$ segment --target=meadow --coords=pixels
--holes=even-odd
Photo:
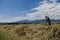
[[[48,27],[43,24],[0,24],[0,40],[60,40],[60,23],[51,23],[53,24],[49,27]]]

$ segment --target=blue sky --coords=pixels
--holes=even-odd
[[[49,3],[50,1],[52,2],[54,2],[59,4],[56,5],[56,4],[51,3],[54,5],[58,6],[57,5],[60,5],[59,3],[60,3],[60,1],[58,0],[56,2],[55,0],[51,1],[51,0],[0,0],[0,22],[12,22],[12,21],[25,20],[25,19],[28,19],[28,18],[32,20],[36,20],[36,19],[44,18],[39,15],[43,14],[42,16],[44,16],[44,14],[43,13],[46,13],[43,10],[41,12],[39,12],[40,10],[39,10],[39,7],[44,6],[44,4]],[[43,2],[46,1],[46,3]],[[57,10],[59,10],[58,8]],[[58,14],[60,16],[60,14]],[[27,18],[27,17],[29,17]],[[47,5],[48,6],[48,5]],[[55,7],[55,6],[54,7]],[[60,6],[59,6],[60,7]],[[38,9],[37,9],[38,8]],[[47,8],[46,8],[47,9]],[[42,13],[41,13],[42,12]],[[39,14],[40,13],[40,14]],[[37,14],[37,15],[36,14]],[[55,14],[56,15],[56,14]],[[35,19],[34,19],[35,18]]]
[[[12,18],[18,16],[25,15],[27,13],[24,11],[28,11],[33,12],[29,10],[39,5],[36,4],[42,0],[0,0],[0,16],[1,18],[0,19],[4,20],[8,19],[7,20],[10,18]]]
[[[4,17],[9,16],[16,16],[26,14],[23,12],[28,11],[33,8],[37,6],[37,4],[36,3],[41,1],[39,0],[35,1],[37,0],[1,0],[0,5],[0,15],[2,16],[6,16]]]

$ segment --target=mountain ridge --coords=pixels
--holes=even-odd
[[[19,24],[22,23],[20,24],[32,23],[44,23],[45,21],[45,19],[40,19],[42,20],[22,20],[14,22],[0,22],[0,24],[7,24],[5,23],[10,24],[15,24],[15,23]],[[60,20],[51,19],[51,22],[60,22]]]
[[[29,20],[25,20],[17,21],[17,23],[41,23],[45,22],[45,19],[40,19],[42,20],[33,20],[35,21]],[[60,20],[51,19],[51,22],[60,22]]]

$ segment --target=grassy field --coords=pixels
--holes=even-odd
[[[60,23],[54,23],[49,27],[48,27],[43,24],[0,24],[0,40],[60,40]]]

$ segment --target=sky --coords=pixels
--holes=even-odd
[[[23,20],[37,20],[44,19],[46,15],[50,17],[52,19],[57,19],[55,20],[60,19],[60,0],[0,0],[0,22],[13,22]]]

